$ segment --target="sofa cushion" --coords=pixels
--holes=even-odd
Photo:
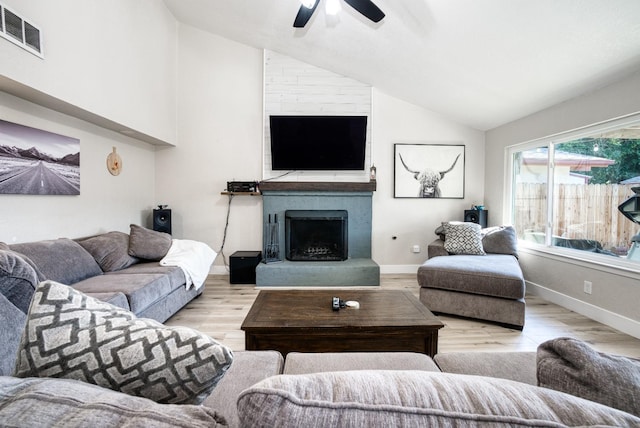
[[[239,420],[237,409],[237,398],[242,391],[250,387],[256,383],[269,377],[281,374],[284,362],[282,355],[277,351],[239,351],[234,354],[234,361],[228,372],[213,391],[210,396],[206,398],[202,405],[215,409],[222,413],[231,427],[239,427]]]
[[[523,275],[517,260],[511,255],[491,254],[485,256],[463,255],[436,257],[426,260],[418,269],[418,281],[421,287],[434,288],[460,292],[512,299],[523,299],[525,294],[525,285]]]
[[[46,281],[39,284],[31,304],[16,364],[15,375],[21,377],[51,377],[81,380],[132,395],[146,397],[158,402],[178,404],[197,404],[209,395],[231,364],[233,352],[214,340],[192,329],[180,327],[168,327],[149,319],[139,319],[130,312],[87,296],[73,288],[51,281]]]
[[[104,272],[108,272],[120,270],[128,267],[138,262],[138,259],[129,255],[129,235],[122,232],[114,231],[77,241],[81,246],[91,254]]]
[[[171,247],[172,241],[171,235],[163,232],[154,231],[137,225],[131,224],[130,226],[129,247],[128,251],[131,256],[142,259],[158,261],[162,259],[167,253]]]
[[[486,228],[481,230],[482,240],[482,245],[485,252],[491,254],[508,254],[518,258],[517,245],[518,247],[518,240],[515,228],[512,226],[497,226]]]
[[[166,275],[160,274],[137,274],[133,275],[105,275],[89,278],[73,285],[73,289],[89,294],[109,292],[118,292],[122,293],[127,297],[129,308],[133,313],[138,314],[157,302],[169,295],[174,288],[171,285],[170,280]]]
[[[238,399],[238,411],[242,426],[310,427],[347,426],[355,427],[440,426],[474,427],[479,426],[520,426],[557,427],[561,424],[574,425],[638,426],[640,419],[630,414],[560,392],[508,380],[476,376],[420,371],[363,371],[330,372],[301,375],[282,375],[269,378],[242,392]]]
[[[103,274],[102,270],[90,253],[89,253],[76,242],[67,238],[61,238],[54,240],[45,240],[28,243],[14,244],[10,245],[11,249],[25,255],[34,262],[42,274],[44,278],[65,284],[70,285],[87,278]]]
[[[165,428],[182,427],[186,428],[226,426],[224,417],[214,410],[200,406],[159,404],[147,399],[131,396],[74,380],[29,378],[0,377],[0,418],[3,426],[23,427],[144,427]]]
[[[176,289],[180,287],[185,287],[186,281],[184,272],[179,266],[163,266],[156,262],[141,262],[143,263],[138,263],[122,270],[110,272],[105,276],[141,274],[161,274],[168,278],[171,285],[171,289]]]
[[[362,370],[393,370],[397,369],[408,370],[440,371],[435,363],[428,355],[411,352],[345,352],[335,353],[329,352],[313,353],[289,352],[287,356],[283,374],[300,374],[337,371]]]
[[[582,341],[571,338],[558,338],[543,343],[538,347],[537,358],[537,378],[540,386],[564,392],[590,400],[640,416],[640,361],[628,358],[598,352]]]
[[[99,300],[110,304],[126,310],[130,310],[130,309],[127,297],[121,292],[97,292],[93,293],[84,293],[89,296]]]
[[[484,376],[507,379],[527,383],[533,385],[537,385],[536,367],[536,352],[472,352],[456,352],[440,353],[434,356],[434,360],[437,365],[443,372]]]
[[[445,232],[445,249],[452,254],[460,254],[485,255],[482,245],[481,228],[479,224],[467,222],[448,222],[442,224]]]
[[[0,293],[25,314],[27,313],[30,301],[36,287],[39,281],[37,274],[33,267],[19,254],[10,250],[4,250],[0,249]]]

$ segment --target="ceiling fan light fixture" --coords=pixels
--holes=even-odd
[[[312,9],[319,0],[300,0],[300,3],[305,7],[309,9]]]
[[[327,15],[336,16],[341,10],[340,0],[327,0],[326,3],[326,7],[325,5]]]

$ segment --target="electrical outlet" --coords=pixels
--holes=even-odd
[[[588,294],[592,294],[592,282],[590,281],[586,281],[585,279],[584,284],[584,293]]]
[[[413,245],[412,249],[413,253],[420,253],[421,251],[420,245]]]

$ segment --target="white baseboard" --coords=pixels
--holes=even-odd
[[[420,265],[380,265],[380,274],[417,274],[417,271]]]
[[[602,308],[569,296],[563,294],[540,285],[526,280],[526,286],[527,292],[540,297],[547,301],[551,302],[578,313],[627,334],[640,339],[640,322],[623,316]]]

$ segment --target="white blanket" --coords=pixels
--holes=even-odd
[[[204,284],[210,269],[217,255],[217,253],[206,244],[198,241],[173,239],[172,244],[168,252],[160,262],[161,266],[177,266],[181,268],[185,275],[186,279],[186,290],[190,289],[192,285],[198,290]]]

